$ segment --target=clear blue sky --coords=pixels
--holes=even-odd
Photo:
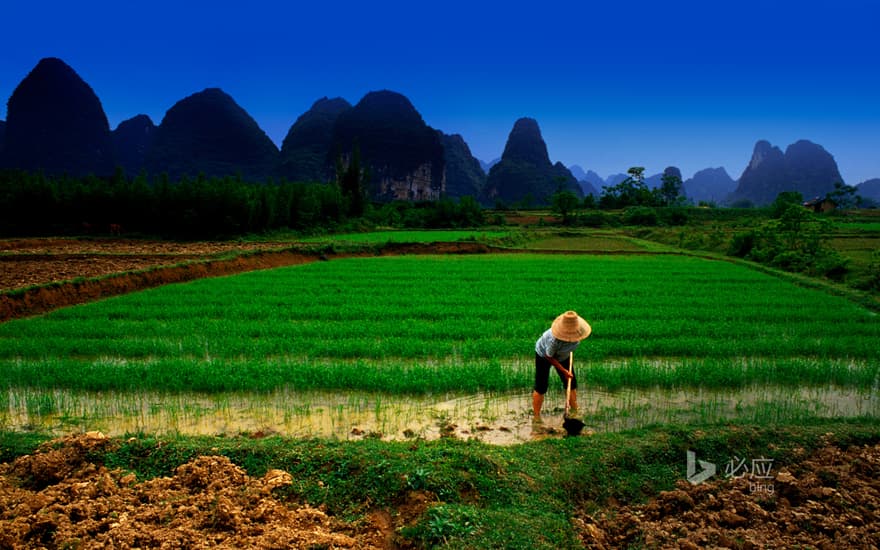
[[[737,179],[748,162],[756,140],[765,139],[782,148],[799,139],[814,140],[833,154],[847,184],[880,176],[880,0],[795,1],[783,0],[701,1],[471,1],[202,2],[156,0],[149,2],[48,0],[41,2],[10,2],[3,6],[0,39],[0,119],[6,119],[5,104],[15,87],[42,57],[57,56],[72,66],[100,97],[111,126],[142,112],[158,123],[175,102],[206,87],[220,87],[233,97],[279,146],[293,122],[319,98],[340,96],[355,104],[368,91],[388,89],[407,95],[431,127],[464,136],[476,157],[487,161],[500,156],[514,120],[525,115],[538,120],[552,160],[591,169],[604,176],[638,165],[653,175],[669,165],[678,166],[686,179],[699,169],[722,166]]]

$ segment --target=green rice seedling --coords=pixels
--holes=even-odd
[[[743,388],[755,383],[876,387],[880,362],[880,323],[877,316],[844,299],[803,288],[733,264],[679,256],[600,257],[524,254],[503,256],[432,256],[353,258],[172,285],[0,325],[0,387],[133,392],[274,392],[289,388],[296,390],[363,391],[394,395],[527,391],[531,387],[533,342],[559,312],[575,308],[593,324],[594,333],[578,350],[579,375],[584,384],[601,388],[664,387]]]

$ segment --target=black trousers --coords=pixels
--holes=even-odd
[[[536,353],[535,356],[535,378],[534,391],[542,395],[547,392],[549,384],[549,374],[551,369],[556,370],[548,359]],[[577,390],[577,378],[575,372],[571,382],[571,390]],[[568,370],[570,369],[569,357],[559,363]],[[562,383],[562,388],[565,389],[567,384],[564,376],[557,371],[557,373]]]

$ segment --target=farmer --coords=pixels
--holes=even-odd
[[[568,404],[570,411],[575,411],[577,407],[577,378],[570,370],[570,354],[579,346],[580,342],[591,334],[591,326],[574,311],[566,311],[555,319],[549,329],[545,331],[537,341],[535,347],[536,354],[535,361],[535,382],[532,396],[534,417],[533,421],[540,422],[544,396],[548,389],[550,368],[555,367],[565,389],[569,378],[571,378],[571,390]]]

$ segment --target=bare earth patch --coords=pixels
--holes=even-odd
[[[591,516],[583,514],[576,520],[586,547],[600,549],[623,548],[729,548],[743,550],[762,548],[814,548],[824,550],[844,548],[880,548],[880,445],[846,448],[828,446],[775,473],[771,479],[735,478],[693,485],[683,480],[675,490],[664,492],[647,504],[602,511]]]
[[[217,256],[231,252],[237,252],[275,250],[290,246],[290,243],[192,242],[177,242],[111,238],[103,239],[34,238],[30,239],[0,239],[0,291],[81,278],[90,278],[166,265],[173,265],[184,261]]]
[[[254,478],[223,456],[202,456],[178,467],[172,477],[162,477],[140,482],[132,475],[119,470],[112,471],[88,461],[89,453],[99,453],[113,441],[97,431],[48,442],[34,454],[21,457],[10,464],[0,465],[0,548],[346,548],[369,549],[394,548],[395,522],[404,518],[376,510],[355,523],[343,522],[312,506],[284,502],[275,496],[275,490],[293,483],[290,473],[270,469],[262,478]],[[415,514],[425,511],[426,503]]]
[[[142,547],[189,548],[347,548],[372,549],[408,547],[397,535],[398,528],[418,518],[436,500],[430,493],[415,493],[394,510],[374,509],[356,522],[345,522],[307,504],[287,502],[276,491],[295,481],[283,470],[271,470],[257,479],[222,456],[201,456],[178,467],[172,476],[140,481],[122,470],[111,470],[90,460],[115,443],[97,431],[49,441],[34,453],[0,465],[0,548],[131,548]],[[576,512],[573,521],[586,548],[806,548],[877,548],[880,543],[880,445],[843,449],[829,445],[776,472],[759,493],[754,490],[752,479],[745,478],[690,485],[686,481],[641,506],[607,507],[596,513]]]

